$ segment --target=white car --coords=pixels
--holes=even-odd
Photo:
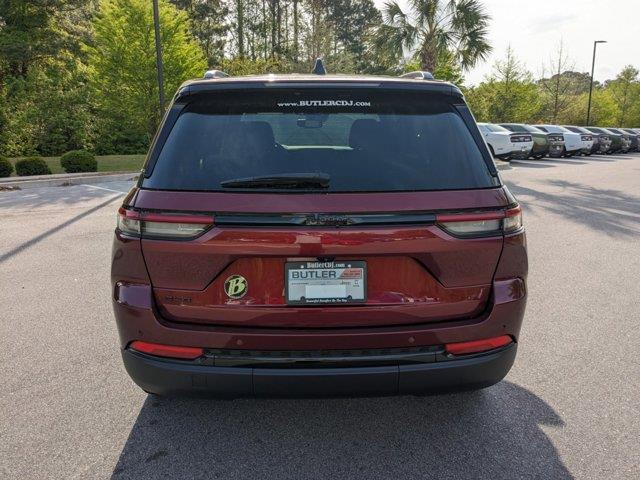
[[[590,152],[593,145],[593,140],[592,136],[584,135],[572,132],[565,127],[554,125],[534,125],[539,129],[549,133],[559,133],[563,134],[565,142],[565,151],[564,156],[568,157],[581,154],[588,151]]]
[[[509,160],[512,158],[520,158],[527,159],[530,155],[534,144],[532,135],[525,133],[514,133],[498,125],[486,123],[478,123],[478,126],[493,156],[505,160]]]

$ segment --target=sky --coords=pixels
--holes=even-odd
[[[590,73],[594,40],[607,40],[608,43],[598,45],[594,78],[598,81],[614,78],[625,65],[631,64],[640,69],[640,0],[483,0],[483,4],[491,17],[488,40],[493,47],[493,52],[487,61],[465,73],[466,84],[476,85],[491,71],[495,60],[504,57],[507,48],[510,44],[516,56],[536,78],[541,76],[544,64],[549,64],[561,41],[574,70]],[[376,4],[380,9],[386,0],[375,0]],[[400,4],[406,8],[406,0],[400,0]]]

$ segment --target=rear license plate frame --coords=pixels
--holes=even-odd
[[[342,260],[329,262],[313,261],[297,261],[285,262],[284,276],[285,292],[285,303],[288,305],[301,306],[354,305],[363,304],[367,302],[367,282],[368,278],[367,265],[366,261],[360,260]],[[329,271],[333,269],[348,269],[346,268],[362,269],[362,286],[358,289],[362,291],[362,298],[333,297],[323,298],[314,298],[310,299],[303,296],[298,299],[290,299],[290,271],[312,270]],[[344,283],[327,283],[330,285],[341,285]],[[309,286],[317,284],[310,283]]]

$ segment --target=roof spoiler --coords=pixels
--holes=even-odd
[[[417,79],[424,80],[435,80],[435,78],[431,72],[425,71],[415,71],[411,72],[400,75],[401,78]]]
[[[203,79],[209,79],[226,78],[230,76],[227,73],[220,70],[209,70],[204,73]]]

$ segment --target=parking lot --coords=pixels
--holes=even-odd
[[[286,400],[207,400],[150,398],[131,382],[122,367],[110,303],[109,264],[115,212],[131,182],[121,182],[0,192],[0,360],[0,478],[340,478],[384,479],[407,478],[554,478],[640,479],[640,154],[512,162],[513,168],[500,173],[524,207],[530,257],[529,302],[516,364],[504,382],[481,392],[428,397]]]

